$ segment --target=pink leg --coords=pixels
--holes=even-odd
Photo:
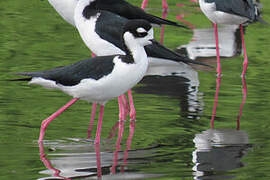
[[[162,0],[162,4],[163,12],[166,11],[166,13],[168,9],[168,5],[166,0]]]
[[[168,14],[168,10],[167,12],[168,6],[166,0],[164,0],[162,1],[163,9],[162,18],[165,19],[166,19],[166,18]],[[162,25],[161,30],[161,35],[160,42],[162,45],[164,41],[164,37],[165,27],[166,26]]]
[[[102,174],[101,163],[100,148],[100,144],[95,144],[96,157],[97,169],[97,174],[98,180],[102,179]]]
[[[114,153],[113,164],[111,168],[111,173],[114,174],[116,173],[116,168],[118,164],[118,152],[120,151],[122,138],[123,136],[125,121],[121,121],[120,119],[119,123],[119,127],[118,136],[116,144],[116,149]]]
[[[221,78],[219,75],[216,80],[216,88],[215,101],[212,113],[211,123],[211,127],[213,130],[214,126],[214,122],[216,115],[216,110],[218,103],[218,97],[220,88]]]
[[[145,9],[148,3],[148,0],[143,0],[141,7],[143,9]]]
[[[216,23],[214,23],[215,36],[216,42],[216,47],[217,61],[217,75],[220,76],[221,76],[221,69],[220,58],[219,45],[218,32],[218,28]]]
[[[104,105],[100,105],[100,108],[99,117],[97,129],[95,141],[95,144],[100,144],[100,140],[101,132],[102,125],[104,110]]]
[[[121,94],[122,105],[123,107],[123,111],[124,119],[126,119],[126,115],[127,116],[129,112],[129,108],[128,101],[124,93],[122,96]]]
[[[242,77],[243,90],[242,88],[243,95],[242,104],[241,102],[239,113],[237,119],[237,130],[240,130],[240,120],[242,116],[242,111],[246,101],[247,93],[247,88],[246,84],[245,77]]]
[[[126,115],[125,114],[125,106],[123,104],[122,95],[118,97],[119,109],[119,120],[125,120]]]
[[[248,60],[246,50],[245,42],[244,37],[243,27],[244,26],[240,25],[240,29],[242,42],[242,47],[244,51],[244,59],[243,66],[242,77],[244,77],[246,73],[248,65]]]
[[[130,106],[130,116],[131,120],[135,120],[136,118],[136,112],[134,103],[133,99],[132,92],[131,90],[128,90],[128,94]]]
[[[44,137],[47,126],[49,125],[51,121],[55,119],[57,117],[68,108],[77,101],[80,99],[78,98],[74,98],[65,105],[61,108],[46,119],[44,120],[43,121],[41,125],[39,140],[39,143],[42,142]]]
[[[92,107],[91,117],[88,130],[88,134],[87,138],[89,139],[91,136],[92,128],[93,126],[96,113],[96,109],[97,105],[98,104],[94,103],[93,102]]]

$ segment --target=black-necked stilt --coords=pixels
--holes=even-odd
[[[128,19],[144,19],[148,21],[152,24],[159,25],[159,26],[163,24],[176,26],[181,27],[185,27],[182,25],[178,24],[175,22],[164,19],[150,14],[145,12],[144,10],[129,3],[124,0],[91,0],[91,1],[93,8],[102,10],[106,10],[119,15]],[[77,3],[77,2],[81,0],[49,0],[50,3],[63,18],[68,22],[73,25],[74,25],[74,20],[72,19],[74,14],[73,13]],[[163,0],[164,7],[167,5],[166,0]]]
[[[254,22],[260,20],[261,20],[259,9],[258,10],[257,4],[254,3],[253,0],[199,0],[200,7],[204,14],[214,23],[216,43],[217,59],[217,72],[219,76],[221,73],[220,57],[219,52],[218,39],[218,35],[217,24],[225,24],[240,25],[241,36],[242,40],[242,45],[244,52],[244,58],[242,76],[245,76],[246,70],[247,70],[248,62],[245,45],[244,37],[243,28],[242,24],[249,22]]]
[[[109,55],[117,53],[125,55],[124,48],[121,42],[121,30],[124,24],[129,20],[125,18],[111,12],[103,10],[97,10],[95,6],[95,1],[91,0],[80,0],[77,4],[74,17],[76,26],[83,40],[90,50],[94,53],[99,56]],[[191,60],[186,57],[176,53],[166,48],[159,43],[155,41],[156,42],[145,47],[146,52],[150,62],[150,68],[155,65],[161,61],[166,63],[169,59],[171,64],[173,60],[174,61],[187,63],[202,64]],[[133,104],[131,91],[128,91],[129,98],[130,102],[130,111],[131,119],[135,119],[135,109]]]
[[[142,79],[146,72],[148,67],[148,61],[144,46],[152,43],[153,36],[152,32],[153,30],[150,24],[144,20],[135,20],[131,21],[128,21],[123,28],[122,35],[122,40],[126,55],[101,56],[86,60],[80,61],[72,65],[61,67],[46,71],[18,73],[21,75],[30,76],[30,78],[20,79],[30,81],[30,84],[38,84],[48,88],[53,88],[61,90],[65,93],[72,95],[74,99],[60,109],[42,122],[40,133],[39,142],[42,142],[45,134],[45,131],[50,122],[75,102],[80,99],[100,104],[100,112],[98,125],[95,143],[99,143],[104,109],[104,106],[107,101],[124,93],[138,83]],[[119,113],[123,113],[122,109]]]
[[[105,10],[97,10],[93,4],[93,0],[80,0],[77,5],[75,11],[74,17],[76,26],[83,40],[90,50],[94,52],[97,56],[110,55],[116,53],[123,54],[125,53],[121,41],[121,29],[128,20],[123,17]],[[156,59],[168,60],[187,63],[201,64],[201,63],[191,60],[185,56],[176,53],[170,50],[159,43],[155,41],[154,43],[145,47],[146,52],[149,59],[150,59],[150,63],[154,63]]]

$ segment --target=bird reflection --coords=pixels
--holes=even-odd
[[[200,118],[203,109],[203,105],[200,99],[198,91],[199,84],[198,73],[194,69],[187,65],[183,65],[178,63],[173,63],[169,64],[162,64],[154,66],[148,71],[146,75],[140,83],[144,86],[136,86],[134,89],[135,92],[145,94],[153,94],[169,96],[176,97],[180,99],[180,103],[181,113],[182,116],[195,119]]]
[[[121,144],[124,132],[125,121],[119,121],[118,126],[118,136],[116,142],[116,147],[114,153],[110,152],[102,151],[103,146],[98,144],[92,144],[87,141],[83,140],[75,140],[79,142],[77,143],[64,144],[58,143],[51,143],[51,146],[55,146],[55,148],[60,149],[64,151],[64,153],[50,153],[49,155],[53,157],[49,159],[45,153],[43,143],[39,143],[40,158],[44,165],[48,170],[44,170],[39,173],[44,174],[52,175],[49,177],[40,178],[39,180],[56,179],[62,179],[69,180],[74,178],[78,178],[87,177],[87,179],[142,179],[156,177],[159,175],[147,174],[132,173],[127,169],[129,153],[131,152],[131,158],[139,163],[152,151],[151,148],[147,149],[137,150],[130,151],[131,147],[132,140],[135,130],[135,121],[131,119],[129,126],[129,135],[126,142],[125,150],[121,152]]]
[[[229,129],[219,129],[221,130],[214,129],[210,129],[198,134],[196,134],[193,140],[195,144],[195,151],[193,151],[193,160],[192,160],[195,165],[193,167],[194,175],[194,179],[201,179],[199,180],[208,179],[226,179],[235,178],[232,176],[225,175],[217,172],[223,172],[233,170],[244,166],[241,160],[247,153],[251,146],[248,139],[248,134],[244,131]]]

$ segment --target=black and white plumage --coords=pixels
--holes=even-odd
[[[248,22],[253,22],[257,21],[261,19],[259,11],[257,5],[252,1],[254,0],[199,0],[200,5],[201,9],[206,16],[214,23],[219,24],[235,24],[237,25],[242,24]]]
[[[147,21],[141,20],[133,20],[126,23],[124,27],[124,33],[122,33],[122,38],[127,50],[125,55],[101,56],[86,60],[80,61],[72,65],[61,67],[46,71],[35,72],[17,73],[20,75],[30,76],[30,78],[22,79],[23,80],[30,80],[30,84],[38,84],[48,88],[53,88],[61,90],[75,98],[79,98],[91,102],[96,102],[100,104],[105,104],[107,101],[124,93],[138,83],[143,77],[147,70],[148,62],[146,54],[143,46],[150,44],[153,38],[151,25]]]
[[[177,24],[176,22],[170,21],[150,14],[145,12],[145,11],[140,8],[133,5],[124,0],[93,0],[93,8],[101,10],[105,10],[119,15],[128,19],[144,19],[150,22],[151,24],[160,26],[161,24],[170,25],[181,27],[185,27],[185,26]],[[48,0],[50,3],[61,16],[68,22],[74,26],[75,26],[74,19],[73,20],[74,14],[74,10],[79,0]]]
[[[90,50],[94,53],[99,56],[106,55],[110,55],[116,52],[120,54],[125,54],[124,49],[121,42],[121,35],[120,30],[128,20],[125,18],[111,12],[102,10],[96,10],[95,6],[91,3],[95,2],[92,0],[80,0],[77,5],[75,11],[75,15],[74,17],[76,26],[83,40]],[[181,62],[187,63],[202,64],[191,60],[187,57],[176,53],[170,50],[159,43],[156,42],[150,45],[145,46],[146,53],[150,61],[150,69],[152,64],[161,60]]]

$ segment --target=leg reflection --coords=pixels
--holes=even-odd
[[[240,120],[242,116],[242,111],[244,106],[246,102],[247,92],[247,88],[245,78],[243,75],[242,79],[242,83],[243,87],[242,92],[243,93],[242,104],[241,102],[239,113],[237,117],[237,130],[240,130]]]
[[[121,143],[123,135],[124,129],[125,121],[121,121],[120,119],[119,123],[119,127],[118,136],[116,144],[116,149],[114,153],[113,164],[111,168],[111,172],[112,174],[116,174],[116,168],[118,164],[118,152],[120,151],[121,147]]]
[[[40,159],[43,163],[46,168],[50,170],[54,171],[54,172],[53,176],[55,177],[59,177],[66,180],[71,180],[71,179],[64,177],[60,175],[61,171],[53,167],[51,163],[46,157],[46,155],[44,151],[44,147],[42,142],[40,142],[39,145]]]
[[[126,145],[126,150],[124,151],[124,155],[123,166],[121,168],[121,172],[124,173],[124,169],[127,164],[128,155],[128,151],[130,150],[133,137],[135,129],[135,120],[131,120],[130,122],[129,133],[128,140],[127,138]]]
[[[216,87],[215,102],[213,108],[211,122],[211,127],[213,130],[214,126],[214,122],[216,115],[216,110],[218,103],[219,90],[220,90],[221,77],[219,75],[216,80]]]

